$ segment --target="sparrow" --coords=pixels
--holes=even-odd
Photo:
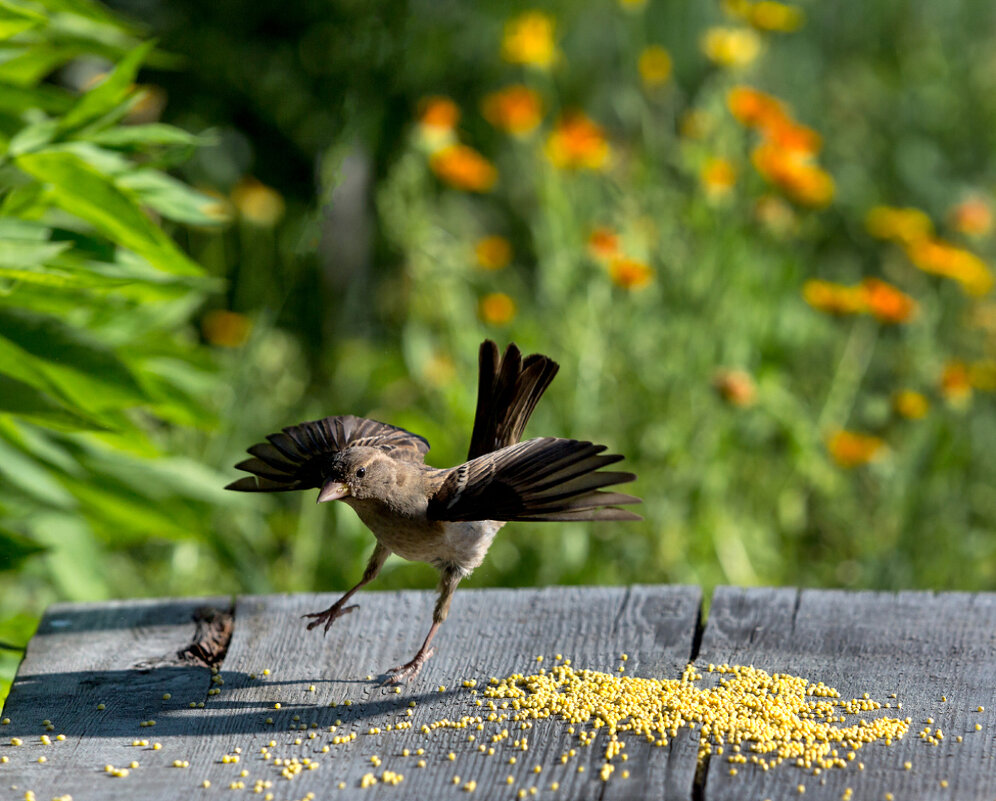
[[[636,480],[633,473],[601,470],[624,457],[603,453],[607,446],[571,439],[548,437],[519,441],[533,410],[559,369],[558,363],[538,353],[524,357],[513,343],[500,355],[495,343],[487,339],[480,347],[478,397],[467,462],[444,470],[424,464],[429,441],[402,428],[346,414],[290,426],[247,449],[252,457],[234,466],[251,474],[228,485],[226,489],[247,492],[271,492],[318,489],[317,503],[339,500],[352,508],[377,539],[361,580],[326,610],[304,616],[312,619],[307,629],[323,626],[326,634],[334,621],[358,607],[346,604],[356,592],[375,578],[391,552],[411,561],[428,562],[441,573],[430,630],[412,661],[389,670],[384,684],[411,682],[434,652],[430,644],[448,613],[452,597],[460,581],[481,564],[497,532],[509,521],[640,520],[640,516],[619,507],[640,502],[640,498],[603,488]]]

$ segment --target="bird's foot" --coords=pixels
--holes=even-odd
[[[301,616],[307,618],[315,618],[306,625],[309,631],[323,624],[324,624],[324,633],[327,633],[335,620],[349,613],[358,608],[357,604],[344,607],[340,603],[336,603],[326,610],[316,613],[308,614]]]
[[[420,650],[413,659],[407,664],[395,667],[386,672],[389,674],[381,686],[406,684],[414,679],[421,670],[423,665],[435,652],[434,647],[424,652]]]

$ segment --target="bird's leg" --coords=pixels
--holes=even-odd
[[[326,633],[336,619],[356,609],[358,605],[344,606],[350,597],[359,589],[374,579],[383,565],[390,551],[378,541],[359,582],[349,590],[330,607],[322,612],[307,614],[302,617],[314,618],[307,626],[308,631],[324,623],[324,632]]]
[[[417,676],[423,665],[435,652],[435,648],[430,648],[430,644],[436,632],[447,616],[453,594],[463,576],[460,571],[448,569],[443,571],[439,586],[439,595],[433,611],[433,622],[423,644],[411,661],[404,665],[392,668],[388,671],[389,675],[383,684],[400,684],[409,682]]]

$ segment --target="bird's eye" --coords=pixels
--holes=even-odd
[[[358,478],[363,478],[366,472],[366,468],[365,467],[361,467],[356,470],[355,475]]]

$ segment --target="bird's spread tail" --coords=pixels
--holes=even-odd
[[[479,381],[477,405],[468,458],[472,459],[519,442],[528,421],[538,401],[558,371],[559,365],[547,357],[536,353],[523,358],[517,346],[511,343],[500,358],[497,344],[487,339],[481,346],[479,357]]]

